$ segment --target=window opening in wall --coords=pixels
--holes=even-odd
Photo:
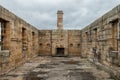
[[[95,28],[94,31],[94,40],[97,41],[97,28]]]
[[[47,47],[50,47],[50,44],[47,44]]]
[[[120,39],[120,15],[118,19],[117,30],[117,51],[119,51],[119,47]]]
[[[92,29],[95,31],[97,31],[97,28]]]
[[[7,29],[6,25],[6,21],[5,21],[1,19],[0,20],[0,50],[2,50],[7,49],[6,44],[7,35],[6,34],[6,27]]]
[[[92,41],[92,30],[90,28],[89,35],[89,41],[93,42]]]
[[[112,44],[114,49],[117,50],[118,45],[117,40],[117,36],[118,38],[117,33],[117,28],[118,20],[114,20],[113,22],[112,20]]]
[[[70,44],[70,47],[73,47],[73,44]]]
[[[86,34],[86,41],[90,41],[89,40],[88,32],[84,33]]]
[[[32,36],[33,46],[34,44],[35,36],[35,32],[32,32]]]
[[[1,26],[2,28],[1,23],[0,21],[0,50],[1,52],[2,43],[2,39],[1,41],[2,37],[2,33],[1,35],[2,31]]]
[[[33,38],[35,35],[35,33],[33,31],[32,34]]]
[[[120,17],[118,20],[118,26],[117,24],[118,28],[118,40],[120,40]]]
[[[26,29],[24,28],[22,28],[22,51],[23,55],[21,56],[26,57],[26,52],[27,48],[26,43],[27,45],[26,40]]]
[[[26,29],[24,28],[22,28],[22,43],[23,51],[26,51],[27,49],[27,40]]]
[[[77,44],[77,47],[80,47],[80,44]]]
[[[39,44],[41,48],[43,45],[42,43]]]
[[[23,28],[22,29],[22,36],[25,36],[25,30],[27,29]]]
[[[4,28],[3,32],[5,35],[6,31],[6,24],[4,24]]]
[[[32,32],[32,48],[34,52],[35,46],[35,42],[34,44],[35,40],[34,42],[35,38],[35,32]]]

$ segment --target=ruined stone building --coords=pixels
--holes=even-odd
[[[59,56],[63,56],[76,55],[80,55],[81,53],[81,31],[79,30],[64,30],[63,27],[63,13],[62,11],[58,11],[57,16],[58,20],[57,18],[57,25],[58,29],[56,30],[39,30],[39,47],[40,45],[39,51],[39,55],[46,55]]]
[[[95,57],[102,63],[108,65],[120,66],[120,18],[120,5],[119,5],[89,25],[83,29],[81,30],[64,30],[63,23],[63,13],[61,10],[57,12],[57,25],[58,29],[54,30],[39,30],[25,21],[15,15],[8,10],[0,6],[0,36],[1,34],[0,43],[1,47],[0,56],[0,71],[4,72],[18,66],[26,61],[28,61],[36,56],[40,55],[45,56],[78,56],[92,59],[93,58],[94,58],[93,52],[93,48],[95,48],[99,56]]]

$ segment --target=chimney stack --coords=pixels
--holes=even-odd
[[[57,15],[57,26],[59,30],[62,30],[63,28],[63,14],[64,14],[62,10],[58,10]]]

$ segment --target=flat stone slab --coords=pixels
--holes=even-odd
[[[36,58],[35,59],[30,61],[30,63],[26,63],[24,64],[20,67],[19,67],[15,70],[10,72],[4,76],[2,76],[1,75],[0,80],[6,79],[7,80],[115,80],[111,78],[109,74],[102,70],[98,69],[97,68],[97,67],[92,64],[87,59],[83,59],[79,57],[38,57]]]

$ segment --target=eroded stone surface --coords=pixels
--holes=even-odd
[[[10,72],[6,75],[0,77],[0,80],[113,80],[115,79],[111,79],[109,74],[103,71],[98,69],[91,63],[86,59],[82,59],[79,57],[39,57],[35,58],[36,59],[30,61],[29,63],[25,63],[25,64]]]

